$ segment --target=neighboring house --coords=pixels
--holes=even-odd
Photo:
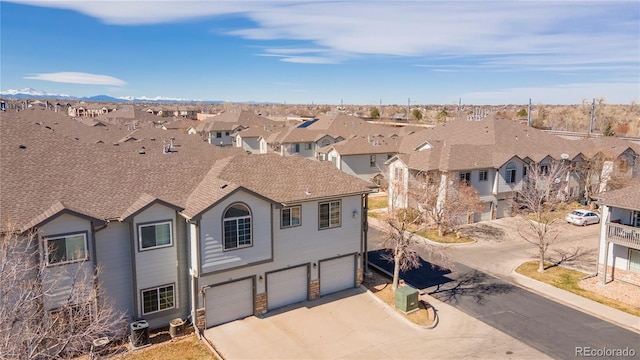
[[[320,149],[321,157],[325,160],[330,161],[339,169],[348,174],[354,175],[364,180],[375,182],[378,185],[385,185],[384,178],[387,172],[385,163],[395,155],[396,155],[399,147],[399,141],[396,137],[390,138],[366,136],[356,136],[334,144],[326,146]]]
[[[52,273],[79,266],[86,272],[101,268],[99,282],[109,301],[132,320],[147,319],[151,328],[165,327],[174,318],[191,318],[199,331],[212,326],[356,286],[361,283],[366,252],[366,203],[368,194],[375,190],[370,184],[340,171],[329,163],[272,154],[248,155],[238,148],[212,147],[194,137],[175,133],[175,148],[167,152],[159,134],[167,134],[161,129],[140,129],[126,137],[133,140],[111,143],[114,139],[105,137],[101,143],[92,142],[98,136],[111,136],[109,132],[95,127],[85,127],[91,135],[75,139],[61,133],[63,119],[57,119],[53,128],[47,128],[51,119],[36,123],[18,112],[2,118],[1,135],[2,186],[0,190],[0,225],[5,226],[11,219],[23,231],[37,229],[47,263],[44,271]],[[56,310],[56,297],[66,297],[70,290],[64,287],[47,299],[47,310]]]
[[[608,281],[623,281],[640,286],[640,185],[636,184],[631,186],[616,190],[608,191],[597,196],[601,214],[601,226],[598,265],[598,273],[604,286]]]
[[[68,109],[68,115],[72,117],[88,117],[92,118],[109,113],[111,111],[115,110],[114,108],[110,108],[105,105],[98,104],[92,103],[83,103],[85,102],[69,106]]]
[[[196,133],[206,138],[210,144],[218,146],[239,146],[234,144],[236,139],[236,134],[240,131],[252,127],[256,128],[261,127],[264,129],[274,129],[281,125],[276,122],[249,111],[238,111],[236,112],[227,112],[217,115],[206,116],[195,128]]]
[[[474,221],[488,220],[510,216],[510,200],[521,188],[528,164],[533,162],[545,167],[552,161],[576,161],[582,155],[575,143],[511,121],[495,117],[488,117],[479,121],[469,121],[459,120],[450,122],[432,129],[423,130],[404,137],[399,148],[399,154],[387,162],[389,169],[389,207],[394,208],[403,208],[409,206],[407,195],[411,179],[415,179],[420,174],[439,179],[442,183],[463,181],[477,189],[484,210],[474,216]],[[580,186],[577,174],[572,172],[566,180],[566,192],[578,195]]]
[[[248,152],[255,154],[264,154],[268,152],[268,146],[266,140],[266,136],[270,135],[270,131],[260,127],[250,127],[237,132],[236,132],[234,141],[236,146],[241,148]]]

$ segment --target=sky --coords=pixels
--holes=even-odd
[[[157,1],[1,0],[0,91],[30,88],[54,94],[188,100],[301,104],[387,105],[394,104],[527,104],[577,104],[596,97],[610,104],[640,103],[640,1],[393,1],[389,0],[345,1]]]

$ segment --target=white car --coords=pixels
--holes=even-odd
[[[600,218],[598,214],[592,211],[588,210],[579,209],[571,212],[565,218],[566,221],[575,225],[584,226],[591,224],[597,224],[600,222]]]

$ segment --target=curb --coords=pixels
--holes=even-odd
[[[444,247],[454,247],[470,245],[477,243],[477,240],[473,239],[473,240],[469,242],[459,243],[445,243],[437,242],[421,236],[414,233],[414,236],[429,244],[433,246]],[[375,221],[371,222],[368,218],[368,226],[372,227],[380,231],[385,231],[384,227],[378,224],[380,220],[373,218]]]
[[[549,299],[570,307],[574,309],[608,322],[612,323],[635,333],[640,333],[640,318],[638,318],[638,325],[634,326],[617,320],[598,311],[591,311],[575,304],[574,302],[563,297],[553,295],[546,291],[545,286],[536,286],[539,285],[543,285],[550,286],[559,291],[579,297],[584,300],[612,310],[618,311],[627,316],[635,316],[619,310],[618,310],[584,297],[553,286],[518,273],[514,270],[522,264],[513,268],[510,275],[513,277],[512,283],[523,288],[536,293]],[[532,282],[535,286],[531,286],[524,283],[528,281]]]
[[[373,297],[376,301],[385,306],[386,309],[397,317],[401,319],[416,328],[421,329],[434,329],[439,323],[439,317],[437,309],[434,306],[432,302],[427,302],[433,310],[434,318],[433,324],[424,326],[416,324],[403,316],[394,309],[389,305],[380,299],[372,292],[369,289],[362,285],[359,286],[366,290],[368,294]],[[374,268],[378,271],[388,276],[391,274],[378,267],[369,263],[369,266]],[[429,296],[427,295],[420,295],[419,293],[419,298],[423,296]],[[416,289],[420,292],[422,290]]]

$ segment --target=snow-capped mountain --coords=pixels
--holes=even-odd
[[[29,88],[25,88],[17,90],[13,89],[9,89],[5,91],[0,91],[0,95],[8,97],[22,98],[35,97],[44,97],[67,98],[75,98],[71,96],[66,94],[54,94],[50,93],[40,90]]]
[[[54,99],[79,100],[109,102],[199,102],[203,100],[197,100],[173,98],[159,96],[155,97],[148,97],[144,96],[138,97],[129,96],[121,97],[114,97],[106,95],[99,95],[88,97],[78,97],[65,94],[55,94],[40,90],[29,88],[18,89],[20,90],[10,89],[4,91],[0,91],[0,97],[11,99]],[[206,101],[209,102],[220,102],[218,101]]]

